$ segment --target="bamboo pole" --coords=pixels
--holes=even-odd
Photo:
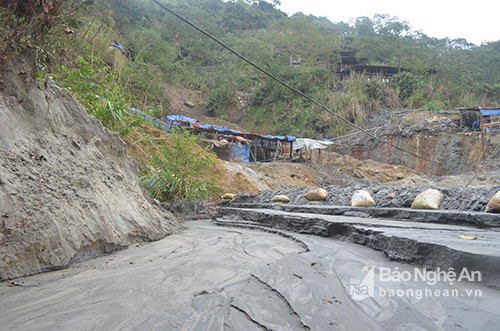
[[[485,154],[485,143],[484,139],[485,129],[483,123],[483,116],[481,111],[480,121],[481,135],[482,154],[482,156],[484,162],[486,157]]]

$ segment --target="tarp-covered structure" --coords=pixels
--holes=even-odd
[[[480,114],[483,116],[500,116],[500,108],[484,108],[480,109]]]
[[[334,143],[328,140],[322,141],[312,139],[304,138],[297,138],[293,143],[293,149],[295,150],[303,148],[310,150],[317,149],[325,149],[327,148]]]
[[[177,125],[181,123],[189,123],[193,128],[197,128],[203,130],[211,131],[215,131],[222,134],[230,134],[247,138],[252,137],[258,137],[271,140],[275,140],[285,142],[292,142],[297,138],[292,136],[281,136],[261,135],[252,133],[248,133],[230,129],[230,128],[208,124],[204,124],[198,120],[193,118],[188,117],[183,115],[169,115],[165,117],[169,121]]]
[[[195,132],[204,132],[219,135],[219,138],[224,139],[231,137],[236,139],[229,139],[232,143],[230,147],[230,159],[238,158],[248,162],[251,160],[256,161],[270,161],[278,155],[283,156],[288,152],[291,157],[292,143],[297,138],[293,136],[281,136],[263,135],[235,130],[226,127],[208,124],[203,123],[199,120],[182,115],[169,115],[165,117],[169,127],[178,126],[188,127]],[[283,147],[286,143],[290,144],[288,148]],[[243,140],[238,138],[245,138]]]
[[[156,126],[161,127],[168,131],[175,127],[183,127],[198,133],[203,132],[207,133],[213,137],[207,139],[224,140],[228,141],[227,152],[225,152],[227,146],[215,146],[214,150],[225,159],[229,156],[229,159],[240,159],[246,162],[255,161],[272,161],[278,158],[287,158],[292,159],[292,155],[294,151],[305,148],[307,150],[322,150],[334,143],[327,140],[323,141],[305,138],[297,138],[289,135],[283,136],[263,135],[238,131],[226,127],[208,124],[203,123],[197,119],[180,114],[173,114],[165,117],[165,122],[154,119],[131,108],[131,111],[148,120],[153,121]],[[224,148],[224,152],[220,151]]]
[[[492,116],[500,116],[500,108],[476,107],[472,108],[463,108],[459,109],[460,113],[460,126],[465,127],[479,129],[481,118],[489,118]],[[499,123],[493,123],[493,126],[498,126]]]

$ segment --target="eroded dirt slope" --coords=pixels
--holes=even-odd
[[[125,143],[115,134],[106,129],[93,117],[87,114],[84,110],[67,92],[48,83],[44,86],[38,86],[33,79],[29,59],[11,61],[8,67],[1,67],[0,119],[0,280],[63,267],[82,256],[122,248],[136,241],[158,240],[180,229],[180,225],[173,217],[145,197],[137,176],[138,168],[135,162],[127,156]]]

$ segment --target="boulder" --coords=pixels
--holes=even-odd
[[[235,196],[235,194],[228,193],[224,194],[222,197],[221,195],[221,199],[225,200],[226,199],[230,200],[234,200]]]
[[[285,204],[290,202],[290,198],[284,195],[278,195],[276,196],[275,196],[271,199],[272,203],[277,204]]]
[[[326,190],[322,189],[318,189],[314,190],[308,192],[303,196],[309,201],[324,201],[328,195],[328,193]]]
[[[354,207],[375,207],[376,205],[375,201],[374,201],[369,192],[368,192],[364,190],[359,190],[354,193],[351,199],[351,206]]]
[[[500,213],[500,191],[498,191],[489,202],[487,206],[485,211],[491,213]]]
[[[435,189],[429,189],[417,195],[411,206],[412,209],[426,209],[435,210],[439,209],[439,204],[444,200],[444,195],[439,191]]]

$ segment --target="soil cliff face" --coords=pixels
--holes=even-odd
[[[127,156],[125,144],[119,137],[102,126],[95,118],[91,116],[65,91],[48,82],[44,86],[34,83],[28,59],[21,60],[17,59],[7,66],[0,67],[0,280],[7,279],[63,267],[72,261],[86,255],[118,249],[137,241],[147,241],[158,240],[182,228],[170,213],[164,211],[145,196],[137,176],[138,168],[135,162]]]
[[[339,143],[352,146],[347,150],[343,149],[335,150],[343,154],[347,153],[354,158],[361,160],[371,159],[381,162],[405,166],[428,175],[455,175],[474,170],[478,164],[482,162],[482,146],[480,132],[468,132],[464,129],[460,129],[449,119],[435,120],[423,118],[412,119],[409,115],[402,119],[398,120],[381,128],[375,132],[377,136],[399,147],[419,155],[426,159],[420,159],[403,152],[363,134],[348,137],[348,139],[339,139]],[[498,131],[485,134],[485,153],[487,158],[493,152],[500,141],[500,135]],[[491,166],[495,162],[490,162]]]

